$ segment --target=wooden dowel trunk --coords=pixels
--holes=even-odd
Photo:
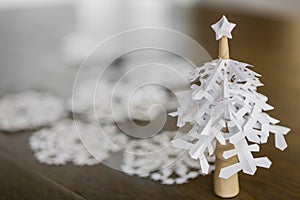
[[[217,141],[215,153],[216,157],[216,161],[215,164],[216,168],[214,174],[214,191],[217,196],[224,198],[231,198],[237,196],[239,192],[239,185],[238,174],[235,174],[227,179],[219,178],[220,170],[223,168],[238,162],[238,160],[236,156],[227,160],[223,158],[223,152],[229,150],[233,149],[233,145],[227,141],[226,140],[226,145],[222,145]],[[219,58],[225,59],[229,59],[229,53],[228,38],[226,37],[222,37],[219,41]],[[224,133],[228,132],[228,130],[225,126],[223,130]]]

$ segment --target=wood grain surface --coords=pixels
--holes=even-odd
[[[232,59],[247,62],[255,65],[254,70],[264,75],[261,79],[265,86],[258,90],[269,97],[269,103],[275,106],[275,110],[269,113],[273,116],[280,119],[282,124],[293,129],[286,137],[289,147],[283,152],[274,148],[274,137],[272,135],[268,143],[261,146],[261,151],[256,155],[266,155],[274,162],[269,170],[259,168],[255,175],[251,176],[239,173],[241,193],[234,199],[259,199],[263,200],[271,199],[295,200],[300,198],[300,125],[299,121],[300,105],[300,55],[300,20],[294,19],[279,20],[262,16],[246,15],[239,13],[231,13],[226,15],[230,21],[238,24],[233,33],[233,40],[229,40]],[[8,200],[21,199],[155,199],[220,199],[213,194],[213,176],[201,176],[184,185],[176,186],[166,186],[148,179],[132,177],[103,165],[99,165],[87,167],[79,167],[69,164],[62,166],[48,166],[38,163],[33,156],[27,142],[31,132],[21,132],[12,134],[0,133],[0,199]],[[52,47],[54,41],[58,41],[66,34],[71,30],[72,22],[70,15],[72,15],[72,8],[67,6],[58,8],[45,8],[28,12],[14,11],[0,12],[0,37],[1,45],[0,53],[1,67],[6,66],[31,64],[37,66],[44,62],[59,63],[59,59],[48,55],[57,55],[58,42],[56,48]],[[228,11],[218,11],[202,8],[192,8],[190,12],[191,30],[188,34],[199,41],[213,57],[217,57],[218,45],[210,25],[218,20],[223,13]],[[30,34],[37,35],[37,31],[41,31],[45,36],[39,36],[42,43],[27,48],[19,46],[25,44]],[[27,58],[31,61],[26,63],[25,51],[31,51],[28,56],[35,56],[36,61],[32,58]],[[22,56],[11,62],[15,51]],[[17,31],[23,31],[24,36],[14,33]],[[46,27],[43,29],[35,29],[28,27]],[[52,29],[59,29],[59,32],[51,32]],[[10,35],[15,35],[16,39],[10,39]],[[27,25],[22,26],[25,21]]]

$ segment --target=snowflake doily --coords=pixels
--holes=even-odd
[[[107,124],[102,127],[103,133],[101,130],[96,124],[77,122],[75,127],[75,121],[69,120],[64,120],[52,128],[39,130],[29,138],[29,143],[38,161],[50,165],[60,165],[65,164],[68,162],[72,162],[76,165],[91,165],[99,163],[110,155],[111,152],[115,152],[120,150],[118,146],[124,146],[127,141],[127,137],[123,134],[118,132],[116,126]],[[83,144],[89,147],[93,154],[93,156],[86,150]]]
[[[131,117],[132,118],[145,121],[149,121],[151,120],[150,115],[154,118],[158,116],[162,111],[163,110],[155,107],[153,107],[158,105],[163,107],[164,109],[169,110],[172,108],[176,107],[177,103],[176,99],[171,97],[165,89],[159,86],[155,86],[147,85],[149,86],[144,86],[133,92],[129,98],[128,103],[129,113]]]
[[[146,54],[144,51],[139,52],[135,52],[135,55],[128,55],[125,62],[122,67],[125,73],[123,79],[130,83],[140,85],[147,82],[152,82],[163,86],[171,90],[177,89],[181,89],[189,86],[190,72],[197,68],[182,58],[177,56],[171,56],[165,52],[152,52],[148,50]]]
[[[95,114],[98,121],[111,123],[112,122],[119,121],[118,122],[127,120],[131,118],[145,121],[150,120],[150,115],[149,111],[151,110],[151,117],[157,117],[163,109],[151,109],[152,106],[156,105],[160,105],[168,110],[177,106],[177,102],[176,98],[170,96],[169,92],[162,87],[154,85],[146,85],[136,89],[129,83],[119,83],[117,86],[113,83],[104,80],[97,84],[97,80],[90,80],[80,84],[73,94],[69,107],[72,107],[72,100],[73,104],[72,112],[76,114],[80,114],[85,117],[89,121],[93,121]]]
[[[130,175],[136,175],[140,177],[148,177],[155,181],[159,181],[163,184],[181,184],[185,183],[190,179],[195,178],[201,174],[200,164],[197,160],[191,159],[187,153],[177,149],[172,146],[171,143],[172,138],[176,135],[176,131],[164,131],[157,135],[151,138],[138,140],[131,140],[126,146],[126,151],[128,151],[124,153],[123,165],[121,167],[124,172]],[[214,171],[213,161],[214,163],[214,157],[207,157],[210,158],[210,163],[209,172]]]
[[[111,97],[112,93],[113,85],[107,81],[103,81],[100,86],[97,86],[97,79],[89,80],[82,83],[74,90],[72,99],[69,102],[69,107],[74,114],[79,114],[83,116],[89,121],[93,121],[95,117],[95,112],[99,121],[109,122],[113,122],[114,120],[111,109],[111,102],[112,98]],[[115,121],[123,121],[126,117],[122,111],[118,111],[118,113],[114,116],[116,116]],[[120,95],[115,97],[116,101],[114,105],[117,104],[116,108],[120,108],[122,99]],[[94,103],[96,102],[102,102],[100,103]]]
[[[64,120],[52,128],[45,128],[36,132],[30,137],[29,142],[31,148],[34,152],[36,159],[40,162],[49,165],[63,165],[69,162],[79,166],[88,165],[94,165],[99,163],[107,158],[114,152],[120,152],[122,147],[124,151],[123,158],[123,163],[120,168],[126,173],[130,175],[137,175],[140,177],[148,177],[163,184],[182,184],[187,182],[187,180],[195,178],[201,174],[200,165],[198,161],[191,158],[184,152],[171,146],[170,141],[177,132],[165,131],[151,138],[138,140],[131,139],[127,136],[120,132],[116,126],[111,124],[106,124],[102,126],[103,134],[96,124],[76,122],[76,127],[74,121],[68,120]],[[213,168],[214,157],[210,157],[210,172],[215,169]],[[93,156],[88,152],[85,147],[91,152],[93,152]]]
[[[12,94],[4,96],[0,101],[0,129],[4,131],[10,132],[14,132],[23,130],[34,129],[44,126],[48,126],[52,124],[66,115],[67,111],[64,104],[62,100],[50,94],[46,93],[42,93],[31,91],[27,91],[17,94]]]

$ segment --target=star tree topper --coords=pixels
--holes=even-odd
[[[232,39],[232,37],[231,32],[236,25],[236,24],[229,22],[227,18],[223,15],[221,19],[216,23],[212,25],[211,26],[214,31],[215,31],[216,35],[216,40],[218,40],[222,38],[224,36],[228,38]]]

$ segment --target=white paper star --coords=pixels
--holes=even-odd
[[[222,38],[224,36],[231,39],[232,37],[231,32],[236,25],[236,24],[229,22],[225,16],[223,15],[221,19],[216,23],[212,25],[211,26],[214,31],[215,31],[216,35],[216,40],[218,40]]]

